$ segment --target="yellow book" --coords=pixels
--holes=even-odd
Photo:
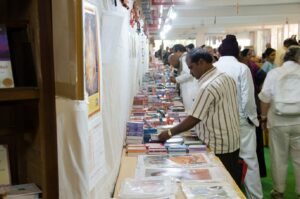
[[[6,146],[2,145],[0,145],[0,186],[3,185],[9,185],[11,183],[10,180],[10,172],[9,165],[8,150]]]

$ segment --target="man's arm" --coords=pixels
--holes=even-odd
[[[266,130],[267,126],[266,125],[267,121],[267,117],[268,111],[270,107],[270,103],[266,103],[262,101],[260,102],[261,110],[261,123],[263,130]]]
[[[243,73],[241,81],[241,85],[242,109],[244,110],[242,110],[250,120],[255,126],[259,126],[259,124],[257,118],[257,110],[255,100],[254,85],[250,69],[248,68],[246,68],[246,69]]]
[[[168,130],[162,131],[158,136],[158,137],[160,141],[164,141],[168,139],[173,136],[183,132],[189,130],[195,126],[200,121],[199,119],[192,116],[189,116],[179,124],[176,126],[170,129],[172,135],[171,136],[168,134]]]

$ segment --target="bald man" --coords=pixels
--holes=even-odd
[[[170,65],[173,69],[174,76],[178,76],[176,75],[180,72],[178,71],[179,69],[179,63],[180,65],[179,57],[173,53],[169,55],[168,60],[168,61]]]

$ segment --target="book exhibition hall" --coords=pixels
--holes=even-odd
[[[0,0],[0,199],[300,199],[300,0],[32,0],[28,1],[10,0]]]

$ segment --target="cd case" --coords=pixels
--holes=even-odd
[[[136,171],[136,178],[150,177],[161,176],[166,176],[170,177],[177,182],[179,182],[183,180],[206,180],[204,181],[211,180],[225,181],[227,180],[226,176],[220,168],[221,167],[208,167],[206,168],[138,168]]]
[[[168,177],[147,177],[149,178],[134,179],[130,179],[128,178],[122,183],[120,192],[119,197],[120,195],[120,199],[142,199],[140,198],[147,199],[169,199],[173,198],[175,199],[175,195],[177,191],[176,183],[170,178]]]
[[[196,167],[201,167],[210,165],[213,166],[216,164],[207,153],[200,153],[196,154],[190,154],[178,155],[174,154],[164,155],[140,155],[138,158],[138,167],[153,168],[169,168]]]
[[[229,183],[225,182],[209,181],[205,182],[201,181],[182,181],[182,189],[187,199],[218,199],[238,199],[240,198],[237,193]]]

